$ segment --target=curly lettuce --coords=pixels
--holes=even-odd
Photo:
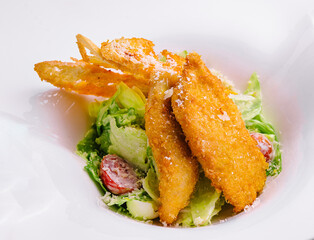
[[[258,77],[256,73],[253,73],[250,78],[246,91],[242,94],[230,95],[230,97],[235,103],[238,107],[242,115],[243,120],[245,121],[246,127],[249,131],[253,132],[257,132],[265,135],[272,143],[274,147],[274,159],[269,163],[269,167],[266,171],[266,176],[276,176],[281,172],[282,168],[282,164],[281,151],[278,136],[272,124],[267,121],[264,117],[262,111],[262,98],[260,85]]]
[[[95,119],[95,122],[87,132],[85,136],[77,145],[77,153],[86,160],[86,164],[85,169],[100,191],[104,193],[103,201],[114,210],[124,214],[130,215],[130,209],[136,208],[142,202],[146,209],[153,208],[157,204],[152,204],[152,199],[148,193],[142,188],[140,190],[118,196],[111,193],[107,190],[99,176],[99,170],[102,157],[108,154],[115,154],[123,158],[133,166],[140,177],[145,176],[151,165],[152,157],[147,155],[150,152],[147,144],[147,137],[143,128],[144,124],[145,102],[145,98],[135,89],[131,89],[122,82],[119,86],[115,95],[108,100],[101,103],[97,102],[92,103],[89,107],[89,113],[91,117]],[[146,219],[149,215],[145,214]],[[133,201],[128,205],[127,203]]]
[[[189,204],[186,208],[181,211],[176,222],[177,225],[185,227],[192,227],[203,226],[211,224],[211,220],[213,216],[217,215],[221,210],[225,202],[221,194],[216,191],[214,187],[211,186],[211,181],[205,177],[204,173],[202,173],[199,178]]]

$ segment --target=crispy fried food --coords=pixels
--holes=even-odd
[[[82,61],[78,61],[74,63],[66,63],[58,61],[48,61],[35,64],[35,70],[41,79],[51,83],[55,86],[67,90],[71,90],[81,94],[88,94],[106,97],[111,97],[116,91],[116,85],[122,81],[130,87],[137,86],[146,96],[149,88],[149,81],[145,79],[135,79],[133,76],[124,74],[119,74],[95,65],[89,64]]]
[[[100,51],[100,48],[89,39],[86,37],[80,34],[78,34],[77,36],[76,34],[78,48],[84,62],[96,64],[107,68],[114,68],[114,66],[113,66],[105,60],[103,58]],[[92,55],[87,55],[86,48],[89,50]]]
[[[106,42],[102,43],[101,48],[101,52],[103,59],[112,65],[116,69],[118,69],[128,74],[134,75],[135,78],[141,78],[150,79],[152,78],[158,80],[159,76],[167,74],[169,79],[173,78],[175,82],[178,75],[182,73],[184,62],[185,64],[185,58],[181,57],[165,50],[161,53],[166,57],[166,61],[164,62],[159,61],[158,57],[154,51],[154,46],[153,42],[142,38],[133,38],[129,39],[125,38],[120,38],[110,42]]]
[[[116,85],[122,81],[131,87],[138,87],[147,97],[149,85],[150,78],[159,79],[160,74],[166,76],[173,85],[176,81],[178,76],[182,71],[186,59],[165,50],[161,53],[166,57],[166,62],[160,62],[153,49],[154,44],[149,40],[138,38],[127,39],[123,38],[109,42],[109,41],[102,43],[101,49],[89,39],[80,34],[76,35],[78,47],[83,60],[72,63],[63,63],[59,61],[52,61],[39,63],[35,65],[35,69],[42,80],[45,80],[60,88],[71,91],[71,90],[81,94],[90,94],[98,96],[111,97],[116,90]],[[121,71],[125,74],[119,74],[103,68],[117,69]],[[91,56],[87,54],[86,49],[90,51]]]
[[[82,57],[84,61],[88,62],[89,61],[89,57],[86,52],[86,47],[89,51],[90,49],[91,54],[100,59],[102,59],[101,53],[100,52],[100,48],[89,39],[86,37],[80,34],[77,34],[76,36],[77,40],[77,44]]]
[[[192,157],[189,148],[184,139],[184,135],[171,110],[171,103],[169,94],[165,93],[168,87],[166,81],[159,81],[150,89],[146,107],[145,121],[146,133],[148,137],[158,169],[160,173],[160,181],[159,185],[161,205],[159,209],[159,213],[161,221],[170,224],[175,221],[180,210],[187,206],[192,193],[198,178],[198,164],[195,158]]]
[[[129,39],[125,38],[121,38],[108,42],[108,41],[101,44],[101,53],[103,58],[118,69],[126,73],[132,74],[136,77],[138,76],[143,78],[150,79],[151,73],[155,66],[158,61],[158,57],[155,53],[153,48],[154,46],[153,42],[142,38],[131,38]]]
[[[178,82],[174,90],[172,100],[172,105],[175,116],[182,128],[192,152],[201,164],[207,177],[211,179],[213,186],[219,191],[223,191],[226,200],[234,206],[234,212],[242,211],[246,205],[252,204],[255,199],[258,192],[262,191],[266,178],[266,170],[268,166],[263,155],[250,135],[241,117],[241,114],[233,101],[229,98],[224,86],[218,78],[211,74],[198,54],[192,53],[187,56],[187,63],[183,72],[183,77]]]
[[[179,76],[181,75],[184,68],[184,63],[185,65],[186,60],[185,58],[180,56],[177,54],[170,52],[167,50],[163,50],[160,54],[166,58],[166,60],[163,64],[163,68],[157,69],[159,68],[155,68],[155,75],[159,76],[161,72],[163,76],[163,77],[167,79],[169,84],[169,88],[175,85],[177,81]]]

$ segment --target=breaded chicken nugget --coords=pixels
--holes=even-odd
[[[237,107],[229,97],[221,81],[210,72],[198,54],[192,53],[188,55],[182,78],[178,82],[174,90],[172,98],[172,105],[175,116],[177,120],[180,124],[193,154],[201,164],[207,177],[212,181],[212,185],[219,191],[223,191],[226,200],[234,206],[234,212],[242,211],[246,205],[252,204],[255,199],[258,192],[262,191],[266,178],[266,170],[268,166],[263,155],[245,127],[245,124]]]
[[[159,188],[161,205],[159,209],[159,214],[161,221],[170,224],[175,221],[180,210],[187,206],[192,193],[198,178],[198,163],[192,156],[188,146],[185,141],[180,125],[176,121],[171,109],[171,102],[170,100],[171,90],[166,91],[168,87],[167,83],[161,80],[152,87],[149,93],[146,107],[145,122],[146,132],[160,175],[160,179]]]
[[[35,70],[41,79],[51,83],[55,86],[67,90],[71,90],[81,94],[88,94],[106,97],[111,97],[116,91],[116,85],[123,82],[130,87],[137,86],[146,96],[149,88],[149,80],[145,79],[135,79],[133,76],[125,74],[119,74],[95,65],[90,64],[80,61],[73,63],[68,63],[57,61],[47,61],[35,64]]]

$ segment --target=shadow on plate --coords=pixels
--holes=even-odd
[[[51,140],[58,143],[71,151],[75,151],[76,145],[79,140],[82,139],[87,129],[91,123],[88,114],[88,103],[95,99],[97,97],[91,97],[68,92],[63,90],[55,89],[57,90],[50,90],[36,95],[30,98],[30,103],[32,107],[31,112],[25,112],[24,115],[25,120],[30,124],[30,129],[38,134],[46,136]]]

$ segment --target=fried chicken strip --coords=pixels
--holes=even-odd
[[[176,121],[171,109],[171,102],[169,94],[171,90],[166,91],[168,88],[168,84],[162,80],[157,82],[150,90],[146,107],[145,122],[146,132],[160,175],[160,179],[159,188],[161,205],[159,209],[159,214],[161,221],[170,224],[175,221],[180,210],[187,206],[192,193],[198,178],[198,164],[195,158],[193,158],[186,143],[180,126]]]
[[[167,74],[167,77],[170,84],[176,81],[177,76],[181,74],[185,62],[185,58],[181,57],[166,50],[161,53],[166,59],[164,62],[160,61],[153,48],[154,46],[153,42],[142,38],[122,38],[111,41],[102,43],[100,52],[104,60],[115,68],[132,75],[136,78],[153,79],[159,80],[159,76]]]
[[[71,90],[81,94],[87,94],[106,97],[111,97],[116,91],[116,85],[122,81],[130,87],[137,86],[146,96],[148,93],[149,85],[149,81],[145,79],[135,79],[133,76],[125,74],[119,74],[95,65],[80,61],[72,63],[68,63],[57,61],[48,61],[35,64],[35,70],[41,79],[51,83],[55,86],[67,90]]]
[[[263,155],[245,127],[245,124],[237,107],[229,97],[227,92],[221,81],[210,72],[198,54],[192,53],[188,55],[182,78],[178,82],[174,90],[172,98],[172,105],[175,116],[177,120],[180,124],[193,154],[201,164],[206,176],[212,181],[212,185],[219,191],[223,191],[226,200],[234,206],[234,212],[240,212],[247,205],[252,204],[256,197],[258,192],[262,191],[266,178],[266,170],[268,166]]]

